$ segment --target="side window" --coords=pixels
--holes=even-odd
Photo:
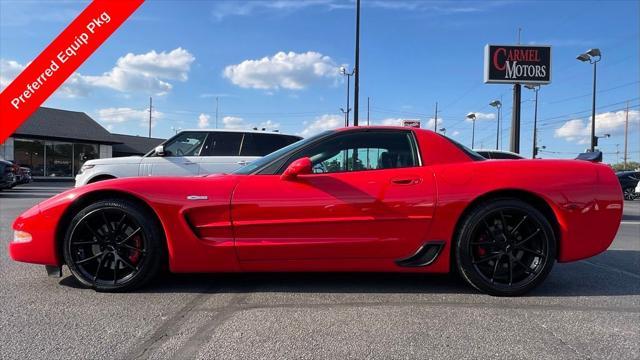
[[[311,159],[314,173],[326,173],[397,168],[418,166],[418,162],[412,135],[407,131],[371,131],[340,135],[330,140],[296,155],[295,159],[306,156]]]
[[[169,142],[163,146],[166,156],[198,156],[207,136],[207,132],[185,132],[180,134]]]
[[[245,133],[240,155],[245,156],[265,156],[279,149],[299,140],[297,137],[273,134],[249,133]]]
[[[227,132],[211,132],[202,153],[203,156],[238,156],[240,151],[240,145],[242,141],[243,133]]]

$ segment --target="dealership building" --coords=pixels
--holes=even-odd
[[[165,140],[163,139],[117,134],[112,134],[85,113],[50,108],[40,107],[4,143],[0,144],[0,159],[13,160],[19,165],[31,168],[33,176],[37,179],[51,178],[72,179],[79,170],[84,162],[91,159],[136,155],[143,155]]]

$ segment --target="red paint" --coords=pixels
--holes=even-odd
[[[102,191],[118,192],[134,196],[148,204],[159,218],[166,236],[171,270],[175,272],[300,271],[376,271],[445,273],[451,269],[449,253],[458,219],[475,199],[503,191],[518,191],[538,197],[548,205],[557,220],[559,236],[559,261],[573,261],[595,255],[607,249],[615,237],[622,215],[621,189],[613,172],[606,165],[570,160],[471,161],[462,151],[442,137],[426,130],[410,129],[415,133],[423,163],[421,167],[326,174],[309,174],[306,160],[301,161],[296,177],[282,180],[280,175],[232,175],[180,178],[132,178],[103,181],[62,193],[21,214],[12,227],[31,233],[33,240],[28,243],[10,243],[9,251],[13,260],[60,266],[56,234],[58,221],[71,204],[87,195]],[[424,241],[445,240],[444,252],[430,266],[411,268],[398,267],[393,261],[411,255]],[[207,196],[208,200],[188,201],[187,195]],[[340,131],[359,131],[352,128]]]

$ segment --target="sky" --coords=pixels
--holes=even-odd
[[[419,119],[424,127],[432,128],[436,101],[438,105],[438,128],[446,128],[446,135],[470,147],[473,125],[464,118],[470,112],[476,113],[475,148],[494,148],[496,139],[496,109],[488,105],[495,99],[502,99],[502,148],[508,149],[512,107],[512,85],[483,83],[483,53],[485,44],[517,44],[519,31],[521,44],[552,45],[552,82],[540,88],[538,106],[538,144],[541,158],[571,158],[588,148],[591,110],[592,66],[574,58],[589,48],[600,48],[603,58],[598,64],[596,136],[611,135],[599,141],[607,163],[623,161],[625,106],[629,103],[629,160],[640,161],[640,1],[450,1],[362,0],[360,70],[360,123],[366,123],[368,97],[371,124],[400,124],[402,119]],[[112,132],[147,136],[149,97],[153,97],[153,137],[171,137],[179,129],[204,128],[262,128],[306,136],[345,124],[340,108],[346,108],[346,78],[339,73],[341,65],[351,70],[354,64],[355,12],[353,0],[159,1],[147,0],[43,105],[86,113]],[[0,89],[4,87],[58,35],[89,3],[82,1],[22,1],[0,0]],[[534,112],[534,92],[523,88],[521,154],[531,156]]]

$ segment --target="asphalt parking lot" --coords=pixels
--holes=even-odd
[[[191,358],[202,359],[324,358],[331,359],[358,358],[449,358],[464,359],[489,358],[640,359],[640,201],[625,202],[625,215],[616,239],[608,251],[594,258],[570,264],[557,264],[544,284],[529,295],[517,298],[495,298],[477,293],[454,277],[383,274],[257,274],[235,275],[169,275],[137,293],[103,294],[81,288],[66,270],[62,279],[47,278],[43,267],[12,262],[5,251],[12,235],[11,223],[20,212],[65,188],[68,184],[31,184],[0,192],[0,288],[0,359],[118,358],[135,359]]]

